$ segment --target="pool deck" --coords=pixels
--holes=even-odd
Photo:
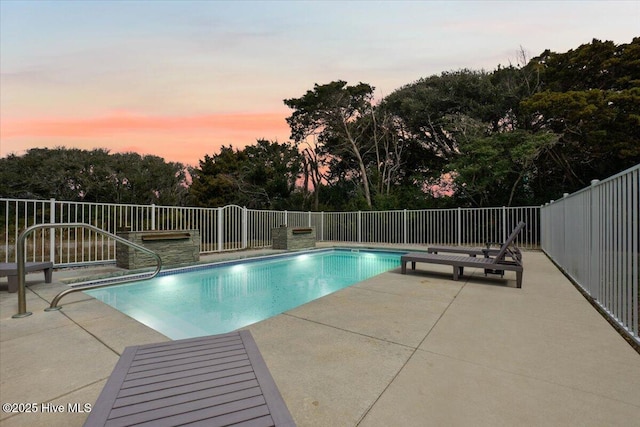
[[[298,426],[518,426],[522,425],[567,426],[636,426],[640,417],[640,356],[541,252],[528,251],[524,253],[525,270],[522,290],[515,288],[515,274],[507,272],[504,279],[497,277],[485,278],[481,270],[468,270],[458,283],[451,280],[451,266],[418,264],[418,270],[401,276],[400,267],[246,328],[250,330],[288,407]],[[43,283],[42,273],[28,275],[27,307],[34,315],[17,320],[10,317],[17,312],[17,296],[0,289],[0,403],[25,403],[39,413],[0,413],[1,426],[81,426],[88,414],[70,410],[93,404],[126,346],[168,341],[168,338],[81,292],[64,298],[59,312],[43,312],[67,279],[81,275],[110,273],[115,267],[55,271],[52,284]],[[244,253],[211,255],[207,260],[248,256]]]

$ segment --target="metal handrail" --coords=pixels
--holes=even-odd
[[[99,288],[123,284],[135,281],[146,280],[153,278],[160,272],[162,265],[162,261],[159,255],[149,249],[89,224],[83,223],[56,223],[54,224],[37,224],[29,227],[22,231],[17,242],[17,264],[18,286],[18,313],[12,316],[14,318],[20,318],[28,316],[32,314],[26,310],[25,262],[25,254],[24,243],[28,235],[35,230],[45,228],[85,228],[129,246],[151,255],[156,259],[157,265],[155,271],[147,276],[138,277],[110,283],[104,283],[68,289],[61,292],[54,297],[49,308],[44,311],[52,311],[61,309],[62,307],[57,305],[62,297],[70,293]]]

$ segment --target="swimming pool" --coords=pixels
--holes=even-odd
[[[276,315],[381,273],[400,266],[400,258],[403,252],[334,249],[301,253],[292,255],[244,260],[216,265],[192,267],[187,269],[165,273],[151,280],[85,291],[89,295],[111,306],[172,339],[180,339],[229,332]]]

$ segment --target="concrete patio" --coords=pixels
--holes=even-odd
[[[395,269],[249,327],[298,426],[518,426],[522,425],[567,426],[636,426],[640,417],[640,356],[541,252],[524,252],[525,268],[523,289],[515,289],[515,275],[507,272],[505,279],[484,277],[481,270],[469,270],[460,282],[451,281],[451,267],[419,264],[416,271],[403,276]],[[67,287],[62,281],[87,270],[56,270],[53,284],[44,284],[41,273],[28,276],[27,307],[34,315],[17,320],[10,317],[17,312],[17,294],[0,293],[0,394],[2,403],[29,403],[38,413],[1,413],[2,426],[81,426],[88,414],[69,411],[94,403],[125,346],[165,341],[164,336],[104,304],[79,292],[62,299],[63,311],[43,312],[57,292]],[[116,267],[91,268],[95,274],[106,274]],[[212,256],[209,260],[235,256],[246,256],[247,252]]]

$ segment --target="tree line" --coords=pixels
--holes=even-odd
[[[464,69],[427,77],[405,85],[376,103],[373,86],[361,82],[352,86],[341,80],[316,85],[300,97],[283,100],[292,111],[287,120],[291,130],[290,142],[261,140],[240,149],[224,145],[218,153],[208,154],[193,169],[152,156],[141,156],[133,153],[109,154],[107,150],[32,149],[24,155],[0,159],[1,197],[27,197],[126,203],[150,203],[215,207],[232,204],[262,209],[317,210],[340,210],[537,205],[587,186],[592,179],[603,179],[640,162],[640,37],[625,45],[596,40],[564,53],[546,51],[530,59],[522,49],[516,63],[490,71]]]
[[[59,147],[54,149],[38,148],[30,149],[22,156],[10,155],[0,160],[0,197],[30,199],[45,199],[54,198],[58,200],[106,203],[182,205],[188,193],[187,178],[187,171],[181,163],[166,162],[159,156],[142,156],[136,153],[117,153],[111,154],[105,149],[84,150]]]

